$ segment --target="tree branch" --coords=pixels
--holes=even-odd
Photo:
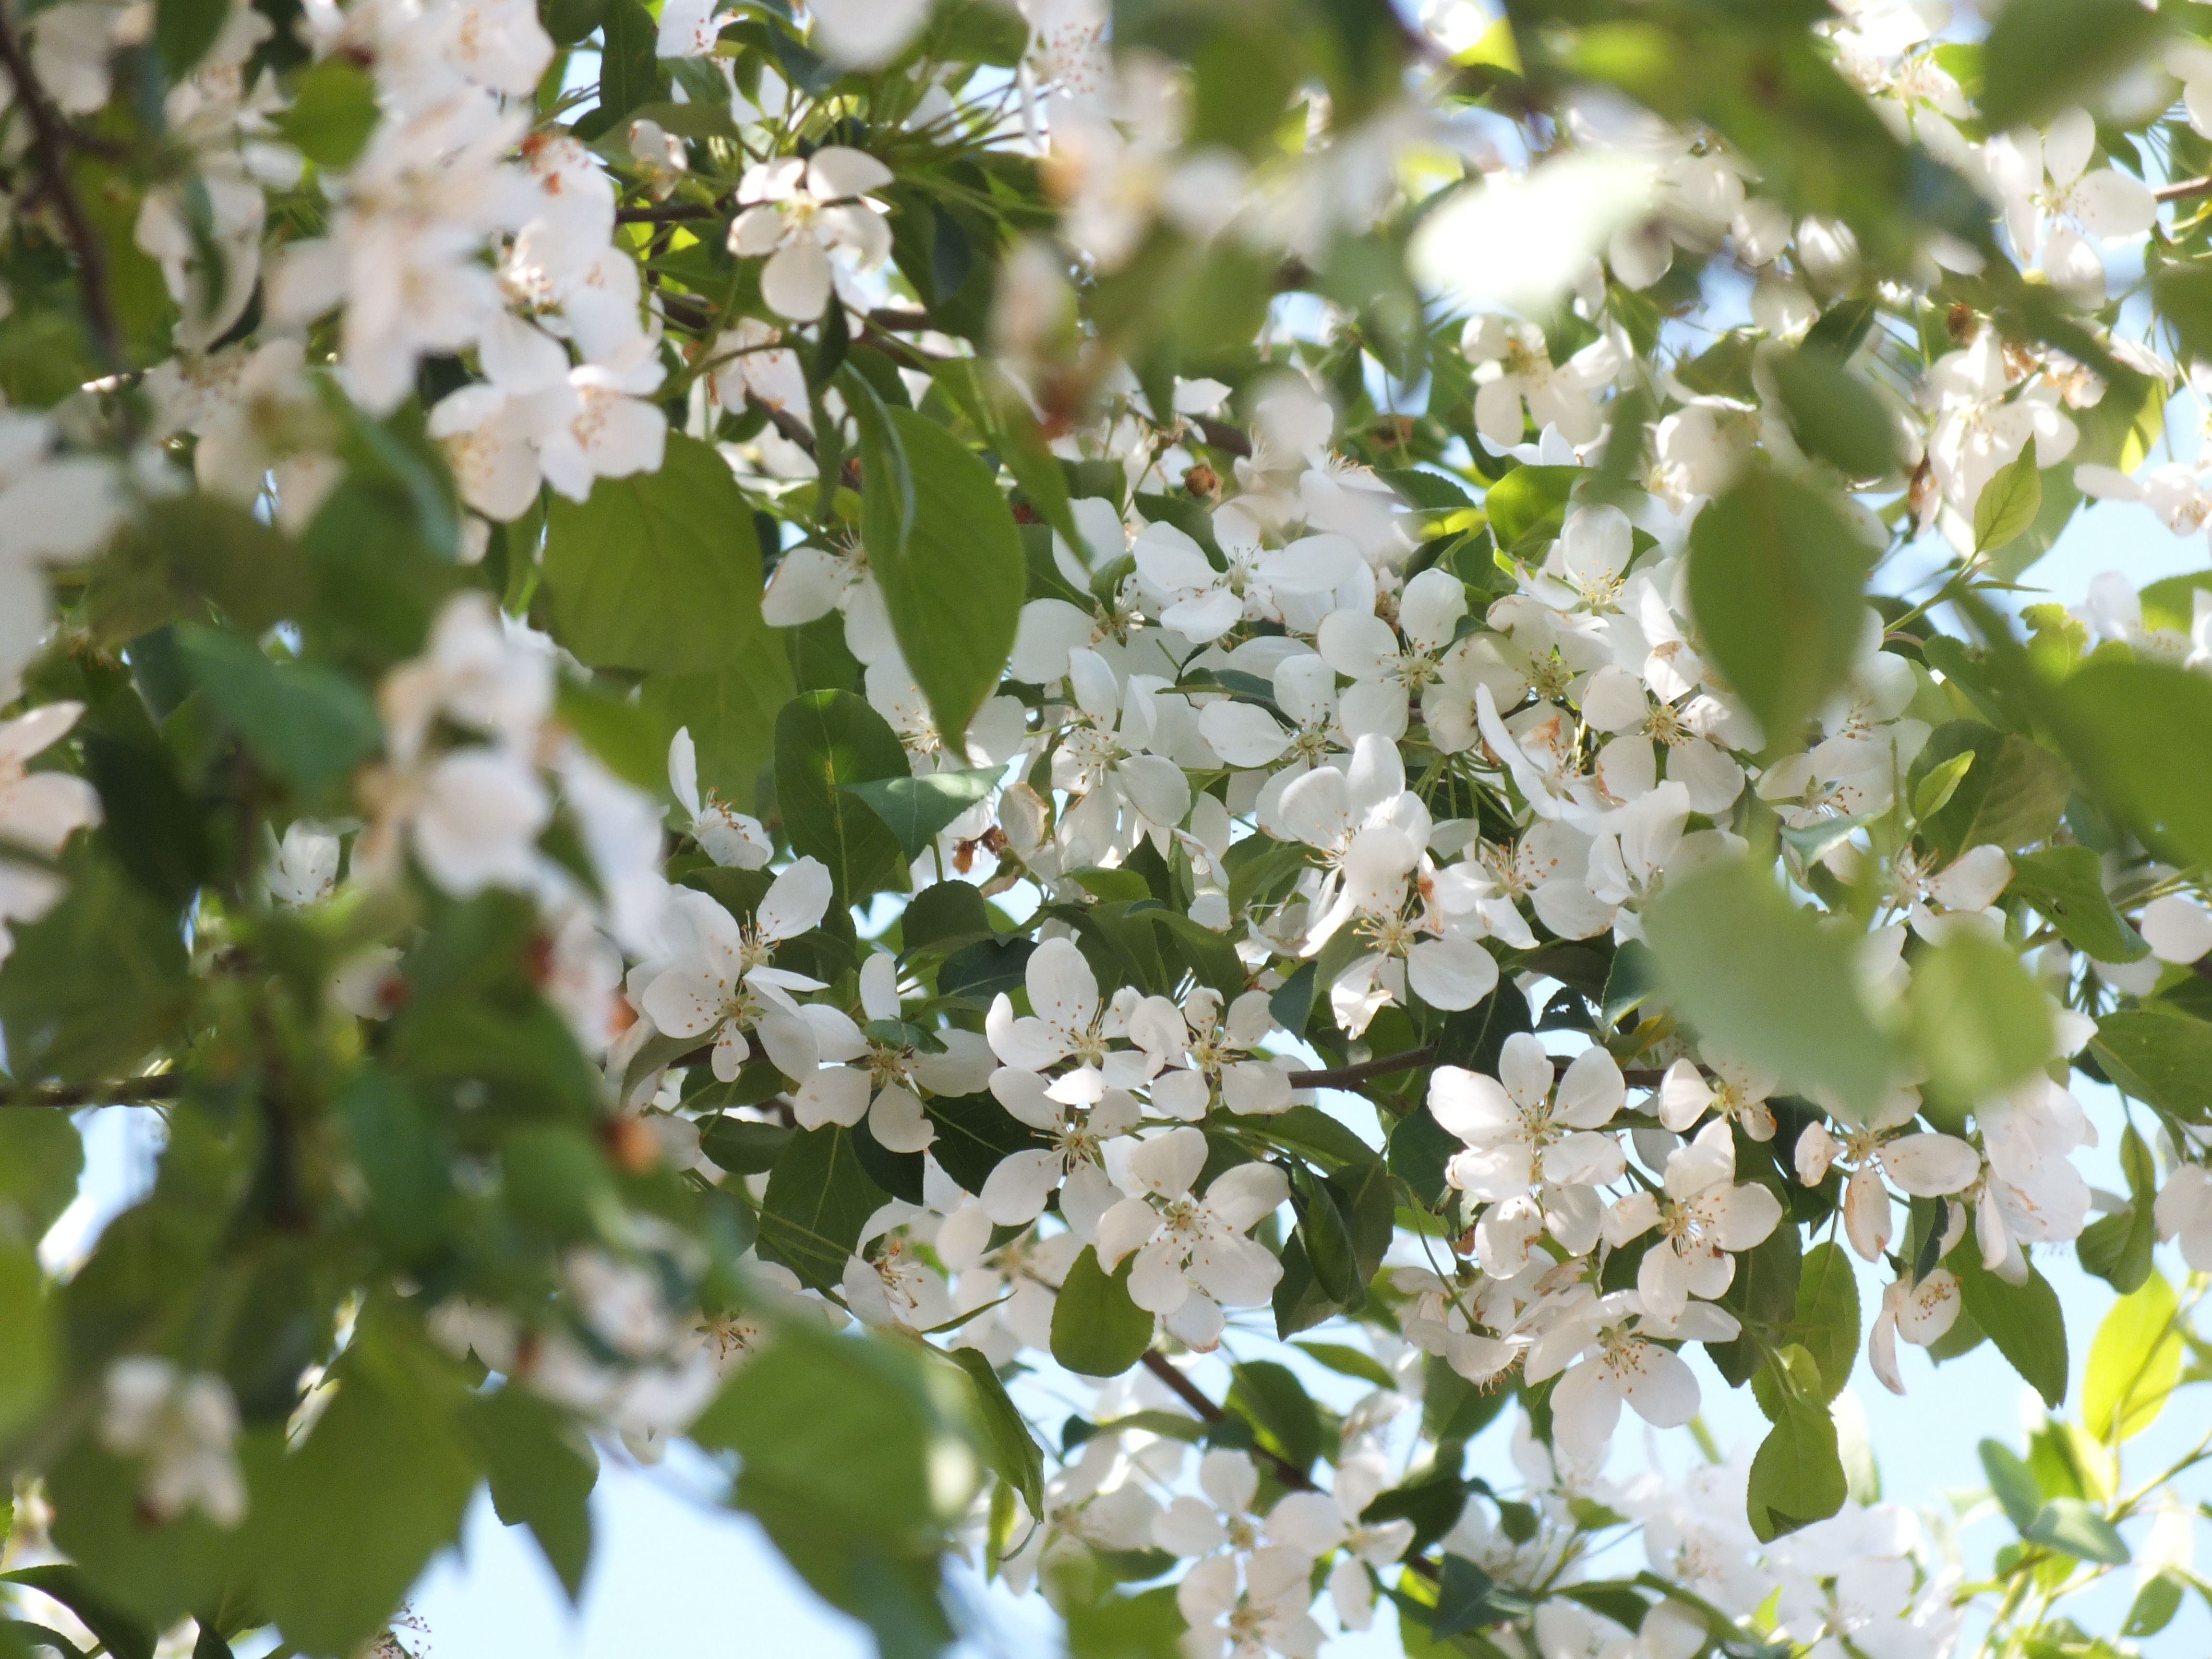
[[[76,137],[52,106],[29,64],[8,9],[0,6],[0,67],[5,68],[31,125],[40,178],[37,192],[52,200],[79,264],[79,283],[86,317],[104,362],[111,371],[119,374],[126,368],[111,302],[106,252],[67,177],[66,153]]]
[[[75,1109],[91,1106],[135,1104],[177,1099],[183,1092],[185,1079],[179,1073],[171,1073],[74,1085],[27,1085],[0,1089],[0,1109]]]
[[[2153,192],[2155,200],[2163,203],[2184,200],[2212,194],[2212,177],[2201,177],[2197,179],[2178,182],[2156,189]]]
[[[1427,1044],[1417,1048],[1337,1068],[1291,1072],[1288,1079],[1292,1088],[1352,1088],[1377,1078],[1433,1064],[1437,1059],[1437,1044]],[[1655,1088],[1663,1079],[1664,1071],[1643,1069],[1623,1072],[1624,1082],[1630,1087]],[[1573,1062],[1568,1059],[1553,1057],[1554,1072],[1562,1072]]]
[[[695,204],[668,204],[648,208],[618,209],[615,216],[617,224],[639,223],[660,224],[704,220],[718,217],[720,210],[718,207]]]

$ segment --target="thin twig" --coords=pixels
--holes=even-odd
[[[30,122],[40,173],[39,193],[52,200],[78,261],[80,289],[87,318],[103,361],[111,370],[119,374],[126,368],[110,298],[106,253],[67,177],[65,155],[76,137],[54,111],[29,64],[6,8],[0,6],[0,67],[5,68]]]
[[[1212,1425],[1226,1421],[1227,1413],[1200,1390],[1158,1349],[1147,1349],[1141,1358],[1145,1368],[1161,1381],[1200,1418]],[[1292,1462],[1263,1448],[1254,1448],[1258,1455],[1271,1465],[1285,1485],[1304,1491],[1319,1490],[1308,1474]]]
[[[2212,177],[2201,177],[2157,188],[2153,192],[2155,200],[2161,203],[2184,200],[2212,194]]]
[[[1291,1088],[1352,1088],[1375,1079],[1434,1064],[1437,1057],[1437,1044],[1427,1044],[1417,1048],[1345,1066],[1323,1070],[1294,1071],[1288,1075]],[[1665,1073],[1658,1070],[1630,1070],[1621,1073],[1627,1087],[1657,1087]],[[1573,1062],[1570,1058],[1553,1057],[1554,1070],[1563,1072]]]
[[[720,212],[717,207],[694,204],[668,204],[648,208],[619,209],[615,216],[617,224],[639,223],[661,224],[717,218]]]
[[[176,1073],[96,1082],[78,1085],[27,1085],[0,1090],[0,1109],[73,1109],[92,1106],[143,1103],[176,1099],[182,1095],[185,1079]]]

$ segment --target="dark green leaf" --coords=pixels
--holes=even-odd
[[[1835,355],[1810,343],[1796,351],[1777,355],[1771,365],[1775,383],[1799,445],[1809,454],[1830,463],[1849,479],[1878,479],[1897,465],[1897,435],[1888,410],[1863,380],[1850,372]]]
[[[1980,1248],[1970,1235],[1944,1263],[1960,1279],[1965,1310],[1985,1333],[2010,1364],[2055,1411],[2065,1395],[2068,1371],[2066,1330],[2057,1294],[2045,1279],[2031,1267],[2027,1283],[2015,1287],[1982,1267]]]
[[[157,1633],[103,1594],[78,1567],[66,1564],[50,1564],[16,1569],[0,1575],[0,1583],[19,1584],[39,1591],[67,1607],[116,1659],[153,1659]]]
[[[2032,1471],[2010,1449],[1994,1439],[1984,1438],[1978,1443],[1978,1452],[1990,1484],[1991,1492],[2017,1529],[2025,1532],[2040,1512],[2045,1497]]]
[[[1224,1403],[1226,1409],[1248,1419],[1258,1434],[1260,1443],[1300,1470],[1309,1469],[1322,1452],[1322,1428],[1316,1407],[1292,1370],[1277,1362],[1255,1359],[1232,1366],[1232,1384]]]
[[[574,1604],[579,1597],[592,1549],[592,1530],[588,1498],[597,1480],[599,1459],[590,1442],[557,1407],[521,1389],[508,1387],[480,1399],[468,1419],[486,1468],[491,1496],[499,1518],[509,1527],[526,1525],[538,1540]]]
[[[702,796],[716,796],[741,811],[758,813],[763,807],[759,793],[762,777],[773,763],[775,719],[796,690],[788,653],[775,648],[772,640],[765,648],[748,653],[726,667],[692,673],[650,675],[641,686],[639,705],[668,732],[686,728],[694,740]]]
[[[1111,1277],[1102,1270],[1091,1247],[1085,1245],[1068,1271],[1053,1310],[1050,1346],[1054,1359],[1069,1370],[1091,1377],[1117,1376],[1138,1362],[1152,1341],[1154,1316],[1135,1306],[1127,1290],[1134,1256],[1125,1259]]]
[[[2168,664],[2100,659],[2090,662],[2058,688],[2069,756],[2103,805],[2182,863],[2212,862],[2212,679]]]
[[[920,857],[940,831],[978,802],[988,799],[1004,769],[991,768],[896,777],[839,786],[842,793],[859,798],[895,834],[909,860]]]
[[[2015,734],[2001,733],[1978,721],[1959,720],[1937,727],[1915,761],[1910,775],[1915,787],[1954,757],[1970,752],[1975,757],[1942,805],[1924,817],[1919,827],[1920,835],[1947,860],[1978,844],[1994,844],[2012,851],[2048,836],[2056,828],[2074,785],[2064,764],[2045,749]]]
[[[972,1347],[950,1350],[947,1356],[966,1373],[975,1389],[978,1417],[993,1465],[1002,1480],[1019,1492],[1032,1517],[1044,1514],[1042,1490],[1042,1453],[985,1355]]]
[[[818,1289],[836,1289],[859,1241],[861,1228],[887,1196],[863,1168],[852,1128],[828,1124],[818,1129],[796,1131],[773,1165],[762,1205],[758,1249],[763,1258],[788,1267],[810,1285]]]
[[[16,925],[14,950],[0,969],[0,1018],[9,1068],[17,1078],[85,1081],[130,1070],[164,1038],[187,1006],[191,988],[185,945],[173,917],[103,861],[83,867],[58,905],[34,923]]]
[[[2212,1121],[2212,1024],[2165,1007],[2146,1006],[2101,1016],[2089,1049],[2109,1079],[2129,1093],[2161,1110],[2193,1123]]]
[[[1832,1401],[1847,1384],[1855,1364],[1861,1336],[1861,1314],[1856,1276],[1850,1256],[1842,1246],[1832,1240],[1816,1244],[1805,1252],[1800,1270],[1795,1313],[1780,1334],[1779,1341],[1801,1346],[1810,1356],[1817,1367],[1824,1401]]]
[[[2097,961],[2118,963],[2138,960],[2148,951],[2147,944],[2114,906],[2103,885],[2100,855],[2085,846],[2051,847],[2013,858],[2008,893],[2027,898],[2056,925],[2067,941]]]
[[[2129,0],[2012,0],[1997,16],[1983,46],[1984,85],[1979,102],[1982,118],[1991,133],[2020,125],[2041,125],[2069,106],[2084,101],[2104,83],[2148,54],[2166,27],[2160,15]]]
[[[278,664],[240,634],[182,623],[173,631],[186,672],[224,722],[240,735],[262,761],[305,793],[312,794],[337,782],[382,744],[383,732],[374,703],[357,680],[319,663]]]

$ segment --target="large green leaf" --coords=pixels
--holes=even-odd
[[[1713,659],[1762,726],[1767,742],[1785,751],[1796,747],[1805,720],[1846,678],[1863,629],[1863,590],[1872,553],[1855,527],[1827,497],[1771,471],[1753,468],[1733,489],[1699,514],[1690,535],[1689,592],[1702,635]]]
[[[2013,850],[2047,837],[2056,828],[2073,785],[2065,765],[2046,750],[2017,735],[2000,732],[1978,721],[1959,720],[1938,727],[1915,760],[1910,778],[1916,787],[1942,764],[1969,753],[1973,757],[1941,806],[1929,813],[1918,827],[1921,836],[1947,860],[1973,846],[1986,843]]]
[[[1870,1110],[1887,1085],[1894,1067],[1888,1042],[1861,1003],[1850,940],[1791,903],[1771,878],[1743,861],[1730,861],[1668,884],[1645,918],[1645,937],[1656,956],[1670,1003],[1701,1034],[1747,1064],[1774,1068],[1797,1087],[1825,1087],[1847,1106]]]
[[[741,665],[781,648],[761,618],[762,564],[752,518],[725,461],[710,445],[672,433],[661,469],[620,478],[599,478],[583,504],[556,496],[549,512],[543,563],[556,638],[592,666],[686,673]]]
[[[786,704],[775,720],[775,776],[778,802],[794,852],[819,859],[831,872],[841,905],[860,902],[886,881],[897,866],[902,847],[893,831],[869,805],[847,791],[847,786],[909,776],[905,753],[886,721],[862,697],[847,691],[819,691],[804,694]]]
[[[2154,1272],[2132,1292],[2117,1302],[2100,1322],[2091,1346],[2084,1375],[2081,1405],[2082,1425],[2099,1441],[2115,1445],[2147,1429],[2157,1417],[2175,1385],[2184,1356],[2184,1340],[2178,1327],[2176,1292],[2162,1275]]]
[[[2175,1010],[2147,1006],[2101,1016],[2090,1051],[2109,1079],[2124,1090],[2158,1109],[2191,1122],[2212,1121],[2212,1024]]]
[[[830,1124],[817,1129],[795,1131],[771,1168],[761,1211],[759,1250],[763,1258],[787,1266],[815,1289],[836,1289],[866,1220],[888,1198],[863,1167],[853,1128]]]
[[[900,776],[840,786],[844,793],[858,797],[894,833],[909,860],[921,856],[939,833],[976,803],[988,798],[1002,773],[1002,768],[988,767],[976,769]]]
[[[864,473],[863,528],[872,569],[883,590],[902,655],[929,703],[937,729],[956,753],[976,711],[998,685],[1010,654],[1027,585],[1027,568],[1018,532],[989,467],[936,422],[905,409],[859,408],[865,399],[855,399],[861,426]]]
[[[43,1275],[34,1251],[24,1245],[0,1245],[0,1437],[11,1437],[28,1422],[44,1404],[57,1376],[59,1355],[52,1309],[46,1297]]]
[[[1802,1347],[1816,1364],[1823,1401],[1832,1401],[1849,1382],[1858,1352],[1861,1332],[1859,1301],[1856,1275],[1850,1257],[1841,1245],[1832,1240],[1816,1244],[1806,1252],[1802,1261],[1795,1312],[1778,1340]]]
[[[1771,1429],[1754,1455],[1747,1489],[1748,1519],[1755,1534],[1764,1541],[1838,1512],[1848,1495],[1846,1477],[1841,1464],[1835,1425],[1816,1389],[1802,1387],[1780,1392]]]
[[[1031,1516],[1043,1514],[1042,1453],[988,1358],[980,1350],[963,1347],[951,1350],[947,1356],[966,1373],[975,1392],[976,1413],[994,1467],[1002,1480],[1020,1492]]]
[[[1072,1371],[1093,1377],[1115,1377],[1137,1363],[1151,1343],[1153,1329],[1153,1315],[1134,1306],[1127,1288],[1134,1258],[1127,1257],[1110,1277],[1100,1267],[1092,1248],[1085,1245],[1070,1267],[1054,1305],[1051,1327],[1052,1357]]]
[[[767,649],[751,652],[724,667],[690,673],[667,673],[648,676],[639,690],[640,704],[668,730],[687,729],[694,740],[702,795],[711,793],[743,812],[759,813],[763,808],[760,784],[774,762],[775,718],[796,690],[787,652],[775,648],[772,641]]]
[[[1897,464],[1897,434],[1887,410],[1863,379],[1851,372],[1830,352],[1811,345],[1775,356],[1771,364],[1772,376],[1797,441],[1806,452],[1833,465],[1847,479],[1875,479],[1892,471]]]
[[[507,1526],[527,1526],[574,1603],[579,1597],[592,1549],[592,1530],[588,1499],[599,1472],[599,1457],[589,1439],[555,1406],[525,1389],[508,1386],[479,1401],[468,1420],[484,1462],[495,1511]]]

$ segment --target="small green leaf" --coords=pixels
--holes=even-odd
[[[2134,1599],[2120,1632],[2122,1637],[2138,1639],[2159,1634],[2178,1613],[2184,1596],[2185,1583],[2179,1575],[2172,1569],[2162,1569],[2144,1582]]]
[[[1482,504],[1499,550],[1510,553],[1549,543],[1559,535],[1572,486],[1590,474],[1575,467],[1519,465],[1488,489]]]
[[[1973,544],[1976,555],[1996,550],[2018,538],[2033,523],[2042,506],[2042,486],[2037,459],[2036,441],[2031,436],[2019,456],[1994,472],[1978,496],[1973,513]]]
[[[1816,1365],[1823,1402],[1832,1401],[1848,1382],[1857,1357],[1861,1331],[1861,1314],[1856,1275],[1850,1257],[1843,1247],[1832,1240],[1820,1243],[1805,1252],[1800,1269],[1795,1313],[1778,1334],[1780,1342],[1802,1346]]]
[[[1869,480],[1882,477],[1898,465],[1898,434],[1888,410],[1863,378],[1852,373],[1831,352],[1809,343],[1798,350],[1777,355],[1770,364],[1774,381],[1798,444],[1809,454],[1832,464],[1848,480]]]
[[[2046,838],[2055,830],[2074,785],[2066,765],[2047,750],[2016,734],[2002,733],[1976,720],[1958,720],[1937,727],[1911,770],[1916,793],[1940,766],[1962,754],[1972,754],[1972,763],[1942,803],[1921,817],[1917,833],[1947,860],[1978,844],[1993,844],[2011,851]]]
[[[2179,1377],[2185,1346],[2177,1322],[2177,1300],[2172,1286],[2160,1273],[2153,1273],[2133,1293],[2121,1298],[2102,1319],[2092,1343],[2083,1380],[2082,1425],[2099,1442],[2116,1445],[2148,1428],[2159,1414]]]
[[[1297,1342],[1291,1345],[1323,1366],[1340,1374],[1372,1383],[1377,1389],[1395,1389],[1399,1385],[1395,1376],[1368,1352],[1345,1345],[1318,1342]]]
[[[830,870],[841,905],[861,902],[890,878],[898,864],[901,845],[888,823],[845,786],[908,777],[905,752],[886,721],[860,696],[843,690],[805,693],[785,705],[776,720],[775,775],[778,802],[794,853],[817,858]]]
[[[1978,1452],[1990,1484],[1991,1492],[2016,1528],[2024,1534],[2039,1515],[2045,1500],[2042,1490],[2030,1468],[2010,1449],[1994,1439],[1985,1438],[1978,1442]]]
[[[1912,806],[1916,820],[1925,820],[1938,812],[1948,804],[1976,757],[1971,748],[1952,757],[1929,770],[1916,787]]]
[[[1784,1401],[1771,1430],[1753,1456],[1747,1489],[1748,1518],[1754,1532],[1764,1542],[1839,1511],[1849,1493],[1846,1478],[1841,1464],[1834,1425],[1822,1402],[1792,1396]]]
[[[1153,1337],[1153,1315],[1134,1306],[1127,1289],[1134,1257],[1126,1258],[1111,1277],[1101,1269],[1093,1249],[1085,1245],[1068,1271],[1054,1308],[1051,1324],[1051,1350],[1054,1359],[1069,1370],[1087,1376],[1107,1377],[1120,1376],[1139,1360]]]
[[[181,80],[197,65],[220,33],[231,9],[225,0],[156,0],[155,13],[155,44],[163,72],[172,82]]]
[[[289,143],[319,167],[333,171],[349,167],[361,155],[379,118],[374,81],[368,72],[345,53],[334,52],[306,70],[295,84],[292,104],[274,118],[273,124]]]
[[[838,786],[842,793],[859,798],[894,832],[909,860],[920,857],[940,831],[978,802],[988,799],[1003,774],[1003,768],[988,768],[884,779]]]
[[[2148,952],[2148,945],[2114,906],[2102,883],[2102,861],[2094,850],[2081,846],[2052,847],[2014,857],[2008,892],[2028,899],[2057,926],[2067,941],[2097,961],[2118,963],[2139,960]]]

